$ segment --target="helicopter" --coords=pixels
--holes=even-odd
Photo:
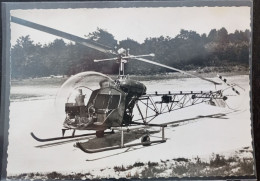
[[[63,105],[65,104],[65,112],[66,116],[63,125],[61,137],[56,137],[43,139],[39,138],[33,133],[30,134],[34,139],[40,142],[45,142],[90,136],[94,135],[98,138],[102,138],[109,134],[113,134],[116,129],[121,133],[120,144],[94,149],[90,149],[78,141],[75,146],[87,153],[93,153],[138,146],[149,146],[153,144],[162,143],[166,142],[165,131],[165,127],[167,127],[167,123],[161,124],[155,124],[151,123],[157,116],[188,107],[202,103],[208,103],[211,105],[225,107],[228,96],[223,94],[226,89],[222,89],[214,91],[184,91],[161,93],[157,92],[151,93],[147,93],[147,87],[142,83],[138,81],[130,79],[125,73],[125,64],[132,60],[135,60],[166,68],[193,77],[195,77],[213,84],[216,86],[223,83],[238,95],[240,94],[237,89],[238,85],[234,84],[229,84],[226,79],[218,75],[221,83],[196,75],[147,59],[146,57],[155,57],[153,53],[141,55],[130,55],[130,49],[119,48],[116,50],[108,46],[58,30],[42,25],[19,18],[11,16],[11,22],[64,38],[78,43],[106,54],[109,54],[115,57],[106,59],[92,60],[95,62],[114,61],[119,64],[119,74],[115,80],[108,76],[101,73],[92,71],[82,72],[72,76],[63,83],[57,95],[57,101],[61,98],[67,98]],[[147,131],[142,132],[141,137],[141,143],[126,144],[124,136],[129,135],[130,128],[135,126],[143,126],[144,129],[151,127],[156,127],[160,128],[161,135],[160,139],[152,141],[150,137],[151,132]],[[92,133],[77,135],[75,134],[76,130],[89,130],[96,132]],[[136,108],[141,118],[135,118],[133,110]],[[65,136],[66,130],[73,130],[72,136]],[[78,93],[73,100],[71,97],[75,89]],[[88,94],[83,95],[83,89],[87,90]],[[140,107],[141,103],[145,108],[143,109]],[[135,134],[134,128],[131,134]],[[109,133],[105,130],[111,130]]]

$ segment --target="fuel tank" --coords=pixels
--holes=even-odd
[[[125,92],[129,94],[134,95],[140,96],[146,94],[146,86],[142,83],[134,80],[126,79],[121,79],[123,80],[118,80],[120,84],[120,88]]]

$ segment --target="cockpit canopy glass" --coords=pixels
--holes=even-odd
[[[118,107],[120,99],[120,95],[114,95],[102,94],[98,94],[96,98],[94,107],[98,109],[116,109]]]
[[[80,93],[79,89],[83,90],[82,91],[82,95],[85,95],[84,101],[86,106],[88,102],[91,95],[93,91],[101,88],[102,87],[107,87],[112,86],[114,85],[114,81],[109,77],[101,73],[96,72],[92,71],[87,71],[89,72],[82,72],[73,76],[71,76],[68,80],[64,82],[59,91],[56,97],[55,103],[56,111],[57,111],[61,114],[65,114],[64,109],[65,103],[75,103],[76,96]],[[110,100],[110,97],[106,99]]]

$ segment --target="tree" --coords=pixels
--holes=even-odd
[[[226,29],[225,28],[221,28],[221,29],[217,31],[217,41],[221,44],[223,45],[228,43],[229,42],[228,33]]]
[[[117,41],[115,40],[113,35],[105,30],[101,29],[102,28],[97,28],[97,30],[95,32],[89,33],[86,37],[90,40],[97,42],[104,45],[109,46],[112,48],[116,47],[117,45]]]
[[[215,29],[213,29],[209,32],[208,37],[208,42],[213,42],[217,41],[217,30]]]
[[[48,44],[49,45],[45,47],[45,51],[46,53],[47,54],[43,55],[44,61],[50,71],[51,75],[62,75],[66,74],[66,66],[68,62],[68,51],[67,46],[64,41],[63,39],[55,39],[54,41]]]
[[[43,61],[42,62],[40,51],[42,47],[42,45],[41,44],[37,44],[35,45],[28,35],[27,36],[23,36],[18,39],[15,46],[12,47],[11,52],[11,60],[12,72],[11,74],[12,78],[20,78],[31,77],[44,76],[45,74],[46,68]]]
[[[132,39],[128,38],[119,42],[118,48],[130,49],[130,55],[136,55],[154,53],[156,57],[147,57],[147,59],[167,65],[185,70],[186,69],[195,69],[196,67],[211,66],[225,66],[231,64],[239,64],[248,65],[249,53],[249,42],[250,30],[238,31],[229,34],[225,28],[218,29],[220,30],[212,29],[208,35],[204,34],[200,35],[196,32],[182,29],[175,38],[162,36],[158,37],[152,37],[146,38],[144,42],[140,43]],[[18,39],[16,43],[11,49],[11,54],[12,78],[23,78],[56,75],[72,75],[84,71],[98,71],[107,74],[117,74],[119,65],[114,61],[109,61],[94,63],[93,60],[98,59],[111,58],[116,56],[106,54],[77,43],[71,43],[67,44],[61,39],[57,39],[48,44],[43,45],[34,43],[29,36],[23,36]],[[126,74],[152,74],[172,71],[165,68],[135,60],[130,60],[126,67]],[[102,29],[98,28],[96,32],[90,33],[87,37],[91,40],[109,47],[117,46],[117,42],[112,34]]]

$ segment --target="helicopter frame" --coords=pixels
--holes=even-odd
[[[215,106],[225,107],[225,101],[227,97],[222,95],[222,90],[217,90],[219,91],[187,91],[173,92],[169,92],[166,94],[160,94],[156,91],[155,94],[147,94],[143,95],[137,99],[137,101],[135,104],[138,111],[141,117],[132,121],[128,122],[125,123],[126,126],[134,124],[139,125],[146,125],[149,123],[159,115],[167,113],[184,108],[192,106],[197,104],[204,103],[208,102],[210,105]],[[140,105],[145,106],[145,110],[141,110]],[[158,101],[158,99],[160,96],[162,100]],[[129,116],[131,117],[134,115],[130,114]],[[139,122],[143,120],[143,123]]]

